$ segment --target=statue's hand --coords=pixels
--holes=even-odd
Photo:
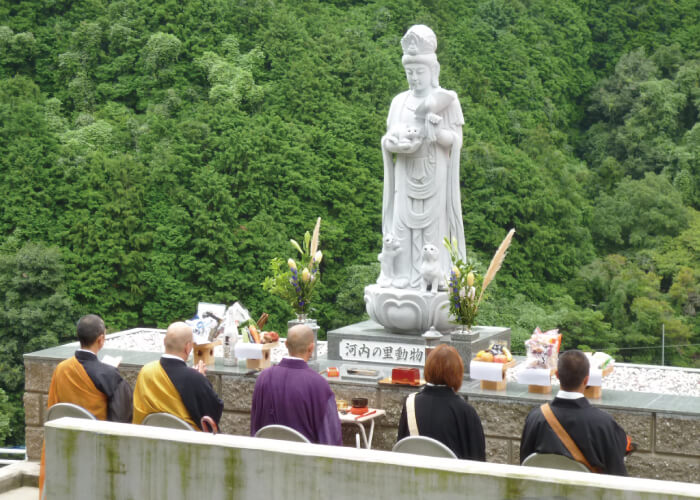
[[[400,153],[409,154],[416,152],[420,147],[422,142],[422,138],[415,138],[410,141],[405,141],[399,142]]]
[[[438,125],[442,120],[442,117],[434,113],[427,113],[426,117],[430,123],[434,125]]]
[[[382,139],[382,144],[384,148],[390,152],[395,153],[401,152],[401,149],[399,145],[398,139],[395,135],[386,134]]]

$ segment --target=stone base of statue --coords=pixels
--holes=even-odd
[[[390,287],[384,288],[375,283],[364,288],[364,296],[367,312],[372,320],[382,326],[390,333],[420,336],[432,326],[442,333],[447,333],[454,328],[449,319],[448,292],[431,293],[413,289],[403,289]]]
[[[371,320],[345,326],[328,332],[328,360],[398,366],[406,365],[422,367],[425,362],[425,340],[419,335],[398,334],[389,332],[381,325]],[[511,333],[510,328],[478,326],[472,327],[472,331],[478,334],[478,338],[470,338],[455,330],[459,328],[452,325],[454,332],[445,334],[439,341],[454,346],[464,361],[465,376],[469,371],[469,364],[479,350],[488,348],[493,343],[498,342],[510,346]],[[385,376],[391,376],[389,371]]]

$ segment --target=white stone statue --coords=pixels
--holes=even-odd
[[[388,114],[386,135],[381,140],[384,168],[384,180],[382,224],[383,239],[386,245],[387,237],[401,243],[392,251],[390,266],[386,261],[386,249],[381,253],[382,272],[376,284],[366,288],[365,300],[371,317],[391,330],[408,331],[408,326],[396,326],[386,317],[386,303],[399,310],[420,309],[420,322],[414,326],[419,333],[438,322],[436,315],[447,317],[447,312],[433,310],[444,297],[435,298],[437,291],[445,289],[445,279],[452,268],[449,255],[443,244],[443,238],[456,239],[459,250],[464,255],[465,249],[459,181],[463,118],[461,107],[456,92],[440,88],[438,80],[440,68],[436,55],[437,41],[434,33],[428,26],[416,25],[410,28],[401,41],[403,52],[402,61],[410,89],[394,97]],[[426,267],[423,260],[423,251],[426,245],[438,250],[437,260]],[[421,299],[413,291],[434,296]],[[429,266],[430,276],[423,276]]]

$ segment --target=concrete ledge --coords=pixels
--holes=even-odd
[[[38,481],[40,465],[36,462],[31,462],[26,461],[16,463],[0,468],[0,494],[18,488],[26,486],[38,486]]]
[[[697,498],[700,494],[700,486],[695,484],[611,476],[458,460],[433,458],[381,451],[318,445],[227,435],[216,435],[114,423],[63,418],[46,424],[47,477],[46,481],[47,495],[56,500],[79,498],[81,492],[90,491],[93,498],[127,499],[134,498],[167,498],[171,500],[190,498],[235,498],[239,500],[258,500],[263,497],[307,500],[311,498],[355,499],[361,496],[383,499],[420,499],[477,498],[481,499],[558,498],[652,499]]]

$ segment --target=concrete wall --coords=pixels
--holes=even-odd
[[[694,484],[604,476],[583,473],[425,457],[381,451],[326,446],[237,436],[212,435],[183,431],[66,418],[47,423],[47,474],[46,479],[47,497],[57,500],[72,500],[76,498],[132,499],[137,498],[166,498],[170,500],[201,498],[234,498],[238,500],[281,499],[355,499],[364,497],[396,500],[429,498],[436,500],[459,498],[499,499],[550,498],[652,499],[693,498],[700,496],[700,486]]]
[[[627,464],[630,475],[645,478],[684,481],[700,483],[700,417],[697,412],[679,413],[666,413],[656,410],[636,410],[612,409],[608,410],[640,446],[639,451],[630,457]],[[504,464],[519,464],[519,440],[525,418],[531,408],[538,406],[543,401],[492,397],[485,395],[469,395],[469,401],[476,409],[482,421],[486,436],[487,461]],[[414,389],[358,384],[334,383],[330,385],[338,398],[349,400],[353,397],[368,397],[370,406],[386,409],[387,415],[377,421],[373,443],[375,449],[390,450],[396,440],[398,423],[404,398]],[[48,389],[53,370],[58,361],[49,361],[25,359],[25,403],[27,455],[32,459],[38,459],[40,455]],[[221,424],[222,432],[239,435],[249,435],[250,409],[255,378],[237,375],[213,374],[208,377],[224,401],[225,409]],[[140,367],[124,365],[120,369],[124,377],[133,386]],[[355,446],[355,426],[343,426],[345,445]]]

